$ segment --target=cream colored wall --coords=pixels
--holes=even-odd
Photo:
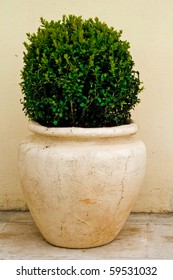
[[[147,171],[140,195],[134,208],[134,211],[151,211],[156,212],[173,211],[173,98],[173,1],[171,0],[109,0],[105,1],[101,0],[16,0],[0,0],[0,102],[0,209],[26,209],[26,205],[21,190],[18,178],[17,165],[17,157],[19,142],[23,138],[28,134],[27,127],[27,120],[24,115],[19,101],[21,97],[20,88],[18,84],[20,80],[20,70],[22,66],[22,56],[23,48],[22,43],[26,38],[25,33],[35,31],[39,24],[39,18],[42,16],[49,20],[60,18],[64,14],[74,14],[81,15],[85,18],[98,16],[102,20],[115,27],[124,31],[123,38],[131,42],[131,51],[136,64],[136,68],[140,71],[142,80],[144,81],[145,89],[141,96],[142,102],[136,109],[133,115],[139,125],[140,130],[139,135],[146,145],[148,153],[148,160]]]

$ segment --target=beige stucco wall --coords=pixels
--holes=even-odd
[[[123,38],[131,42],[131,51],[136,64],[136,69],[140,71],[142,80],[144,81],[145,89],[141,96],[142,101],[133,114],[133,116],[138,123],[140,128],[139,137],[145,142],[148,153],[148,158],[147,171],[141,192],[134,208],[134,211],[152,211],[156,212],[173,211],[173,98],[173,1],[171,0],[95,0],[16,0],[0,0],[0,104],[0,209],[26,209],[26,205],[19,184],[17,168],[17,158],[18,148],[20,140],[28,134],[27,127],[27,120],[24,115],[19,101],[21,97],[20,88],[18,84],[20,80],[20,70],[22,66],[22,56],[23,48],[22,43],[26,38],[25,33],[35,31],[39,24],[39,18],[43,15],[47,20],[61,18],[62,14],[74,14],[81,15],[85,18],[98,16],[102,20],[115,27],[124,31]]]

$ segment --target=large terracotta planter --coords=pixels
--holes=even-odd
[[[144,176],[146,161],[146,152],[144,144],[134,136],[137,131],[137,125],[133,123],[117,127],[103,128],[49,128],[41,126],[37,123],[31,122],[28,128],[34,133],[21,143],[19,153],[19,170],[21,183],[26,200],[31,213],[40,231],[47,241],[52,244],[58,246],[72,248],[85,248],[99,246],[107,243],[113,240],[119,232],[124,224],[133,206],[140,189],[140,186]]]

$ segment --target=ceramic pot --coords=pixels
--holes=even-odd
[[[28,207],[37,226],[44,237],[51,244],[62,247],[71,248],[86,248],[99,246],[110,242],[115,238],[123,226],[133,206],[140,189],[141,183],[144,177],[146,162],[146,152],[145,145],[135,137],[138,128],[135,123],[115,127],[101,128],[49,128],[42,126],[37,123],[31,122],[29,125],[29,129],[33,134],[20,143],[19,156],[19,171],[22,188]]]

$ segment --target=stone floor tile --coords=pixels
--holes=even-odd
[[[126,224],[130,223],[131,224],[139,224],[143,225],[142,224],[144,225],[148,223],[148,213],[131,213],[128,218],[126,222]]]
[[[148,227],[148,255],[149,259],[173,259],[173,223],[172,225],[158,224],[149,224]]]
[[[169,225],[173,225],[173,213],[165,214],[155,214],[151,213],[153,214],[148,214],[148,220],[149,224],[168,225],[171,224]]]
[[[14,211],[3,211],[1,212],[0,213],[0,223],[3,222],[17,222],[15,223],[20,222],[34,222],[31,216],[30,212],[26,211],[28,212]]]
[[[20,255],[27,259],[27,256],[31,254],[35,254],[37,252],[37,248],[39,247],[41,242],[43,242],[43,238],[42,236],[36,227],[34,223],[8,223],[2,231],[1,230],[0,237],[0,244],[1,248],[0,253],[0,258],[7,259],[20,259]],[[43,246],[44,248],[44,243]]]
[[[147,225],[145,224],[141,224],[141,225],[137,223],[135,225],[134,223],[130,224],[126,223],[125,225],[119,234],[115,239],[115,240],[107,246],[113,246],[112,250],[114,253],[114,257],[117,259],[143,259],[147,258]]]

